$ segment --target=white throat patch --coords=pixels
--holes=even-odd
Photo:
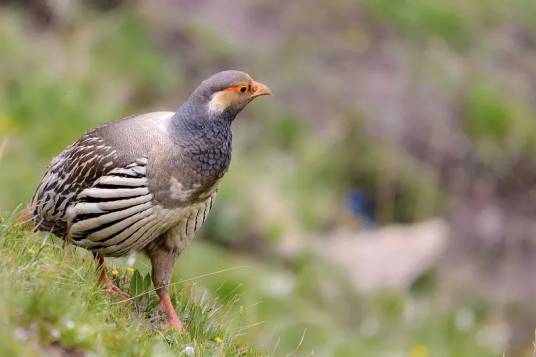
[[[214,94],[211,99],[208,103],[208,111],[210,115],[219,115],[235,101],[238,99],[236,93],[229,91],[221,91]]]

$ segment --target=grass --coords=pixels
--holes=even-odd
[[[108,271],[118,285],[133,296],[132,303],[125,303],[108,295],[98,282],[92,257],[84,249],[76,249],[72,255],[67,255],[60,240],[48,234],[34,233],[13,226],[11,217],[0,220],[0,317],[0,356],[36,356],[55,353],[123,356],[184,355],[192,349],[195,356],[309,356],[369,356],[392,355],[431,356],[494,356],[505,346],[488,345],[488,339],[499,341],[501,337],[488,334],[493,318],[480,301],[445,304],[447,297],[424,290],[404,292],[387,291],[370,294],[359,294],[353,291],[335,271],[312,254],[303,256],[289,267],[285,262],[265,261],[227,251],[202,241],[195,241],[179,259],[172,279],[171,294],[174,305],[187,326],[188,334],[180,336],[162,329],[164,319],[158,311],[158,301],[149,281],[147,260],[139,257],[131,269],[124,258],[107,261]]]
[[[237,332],[230,329],[223,323],[227,310],[197,292],[191,283],[176,284],[171,288],[173,301],[187,326],[188,334],[181,335],[162,329],[163,317],[158,312],[158,303],[147,276],[136,270],[113,266],[116,282],[133,295],[132,303],[124,303],[108,295],[99,284],[95,272],[96,268],[90,254],[77,248],[73,255],[68,255],[58,240],[50,235],[33,234],[4,221],[0,227],[0,313],[3,317],[0,323],[0,356],[36,356],[56,352],[70,353],[89,352],[99,355],[129,356],[184,355],[192,348],[196,356],[214,355],[219,356],[260,356],[249,347],[235,343]]]

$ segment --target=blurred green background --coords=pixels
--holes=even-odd
[[[232,268],[196,283],[211,299],[234,306],[230,323],[242,328],[240,340],[273,355],[360,356],[464,356],[531,355],[535,327],[536,251],[536,2],[529,0],[450,0],[216,1],[162,0],[148,1],[0,0],[0,210],[7,214],[25,206],[51,158],[91,127],[135,113],[177,109],[201,80],[222,69],[241,69],[271,87],[275,95],[252,103],[234,124],[234,158],[214,208],[200,236],[178,261],[176,280]]]

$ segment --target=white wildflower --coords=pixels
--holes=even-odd
[[[190,346],[186,346],[183,351],[184,354],[188,356],[194,356],[195,350],[194,352],[194,347]]]
[[[59,330],[55,328],[51,328],[49,331],[50,334],[53,339],[58,340],[60,338],[61,334]]]

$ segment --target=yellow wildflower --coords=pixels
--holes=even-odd
[[[136,270],[135,269],[131,267],[127,267],[127,269],[126,269],[128,273],[132,273]]]
[[[410,357],[428,357],[429,355],[429,350],[426,345],[419,344],[412,347],[409,354]]]
[[[112,270],[111,273],[113,277],[115,277],[119,275],[119,272],[116,270]]]
[[[221,337],[217,336],[218,337],[214,337],[216,338],[214,339],[216,343],[221,344],[223,341]]]

